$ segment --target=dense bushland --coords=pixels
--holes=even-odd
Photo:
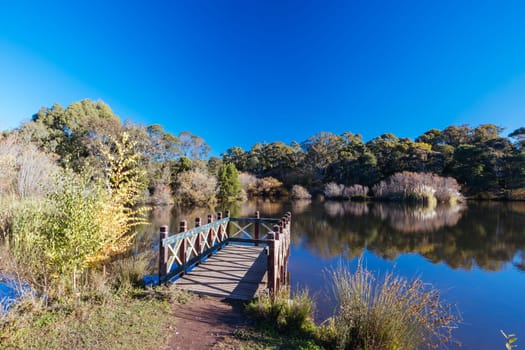
[[[183,205],[192,205],[199,202],[214,203],[216,199],[226,201],[243,197],[231,172],[234,168],[241,173],[238,178],[245,196],[267,196],[288,195],[294,185],[300,185],[313,194],[324,193],[327,197],[362,198],[368,195],[368,189],[395,174],[405,172],[434,174],[443,178],[455,178],[462,189],[463,193],[482,197],[521,198],[520,192],[525,186],[525,128],[519,128],[505,137],[501,136],[503,129],[492,124],[484,124],[472,128],[468,126],[450,126],[442,130],[432,129],[413,140],[386,133],[366,142],[358,135],[348,132],[339,135],[323,132],[315,135],[300,143],[294,142],[288,145],[282,142],[256,143],[248,152],[236,145],[223,153],[222,158],[208,157],[210,148],[202,138],[187,131],[174,135],[157,124],[145,126],[122,122],[104,102],[84,100],[64,108],[58,104],[39,110],[29,122],[22,124],[18,130],[3,133],[12,145],[0,154],[0,164],[9,170],[0,175],[0,191],[36,192],[32,175],[51,170],[56,164],[80,174],[85,169],[104,169],[105,163],[104,152],[110,148],[112,142],[126,132],[140,158],[137,164],[143,171],[147,191],[143,193],[143,200],[156,204],[176,202]],[[209,197],[204,201],[200,198],[187,198],[188,190],[203,192],[197,197]],[[15,168],[20,169],[16,181],[12,175]],[[103,172],[97,171],[91,175],[99,178]],[[193,182],[192,175],[198,176],[201,180]],[[227,165],[230,173],[226,176],[225,170]],[[30,165],[34,171],[26,171]]]
[[[525,187],[525,128],[521,128],[511,133],[508,138],[499,135],[504,130],[492,124],[484,124],[473,128],[466,126],[450,126],[442,130],[433,129],[426,132],[415,139],[401,138],[391,134],[384,134],[366,142],[358,135],[347,132],[340,135],[324,132],[313,136],[301,143],[293,142],[289,145],[278,142],[264,144],[256,143],[248,152],[238,147],[232,147],[223,154],[224,161],[233,163],[240,171],[250,173],[260,178],[268,176],[274,177],[290,188],[297,183],[314,192],[324,192],[324,185],[331,183],[349,186],[356,184],[370,187],[396,173],[407,171],[413,172],[432,173],[445,178],[450,177],[455,178],[462,187],[464,192],[469,195],[508,197],[518,189]]]

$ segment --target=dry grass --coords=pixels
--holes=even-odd
[[[311,317],[314,309],[314,303],[307,290],[298,291],[291,299],[289,289],[283,288],[275,296],[262,296],[254,300],[246,306],[246,310],[255,320],[264,325],[269,325],[276,328],[277,331],[283,332],[307,330],[312,328],[313,322]]]
[[[521,189],[517,189],[511,190],[509,194],[508,195],[508,199],[513,200],[525,200],[525,188],[519,188]]]
[[[167,339],[166,330],[170,321],[170,305],[165,298],[154,297],[144,294],[140,296],[129,296],[115,297],[103,304],[90,303],[86,304],[61,304],[50,307],[39,309],[25,302],[17,304],[16,308],[10,311],[9,315],[0,320],[0,349],[7,349],[154,349],[164,345]]]
[[[408,280],[402,277],[395,277],[392,272],[386,274],[383,279],[378,279],[359,262],[356,272],[352,273],[348,269],[342,266],[330,272],[334,293],[339,304],[338,313],[334,317],[330,326],[325,329],[331,334],[333,346],[338,349],[359,349],[392,350],[428,348],[436,348],[452,340],[452,333],[459,323],[459,317],[454,306],[443,301],[438,290],[425,284],[419,279]]]

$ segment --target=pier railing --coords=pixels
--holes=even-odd
[[[226,245],[232,243],[263,245],[267,246],[268,262],[268,287],[271,293],[278,291],[282,285],[287,284],[287,266],[290,248],[291,213],[287,213],[280,218],[261,218],[258,211],[254,217],[244,218],[230,217],[230,212],[226,211],[225,216],[218,212],[215,221],[212,214],[208,215],[206,224],[202,224],[201,218],[196,218],[192,229],[188,229],[187,221],[181,221],[179,227],[179,233],[170,236],[168,226],[161,226],[160,231],[159,262],[159,283],[164,283],[177,276],[187,273],[189,269],[205,260]]]

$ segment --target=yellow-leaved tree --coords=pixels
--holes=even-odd
[[[135,207],[146,188],[145,173],[140,164],[140,154],[135,151],[135,144],[126,133],[118,139],[109,141],[100,156],[105,161],[104,180],[94,181],[90,175],[93,171],[86,170],[81,174],[76,174],[70,171],[62,171],[57,178],[57,183],[44,198],[21,201],[12,205],[12,213],[8,219],[10,226],[9,246],[15,273],[39,292],[50,297],[58,296],[77,290],[77,281],[88,269],[100,267],[116,255],[126,252],[133,240],[135,227],[145,222],[145,209]]]
[[[125,252],[131,244],[134,236],[133,229],[137,226],[145,223],[145,215],[147,208],[137,206],[146,189],[146,173],[141,164],[140,153],[136,152],[136,142],[130,139],[128,133],[123,133],[119,140],[113,140],[108,147],[103,148],[102,155],[106,165],[104,170],[105,174],[105,185],[107,189],[107,198],[104,202],[103,210],[97,218],[97,223],[100,228],[97,240],[101,243],[100,248],[87,258],[91,264],[103,263],[113,256]]]

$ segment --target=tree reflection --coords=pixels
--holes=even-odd
[[[296,214],[301,214],[308,210],[309,209],[312,202],[310,199],[300,199],[296,200],[293,200],[291,204],[292,212]]]
[[[470,269],[476,267],[497,272],[511,262],[518,268],[525,269],[525,203],[509,203],[493,202],[469,203],[468,207],[459,207],[439,206],[433,209],[406,206],[392,203],[364,203],[347,201],[343,202],[329,201],[283,202],[258,199],[238,204],[226,204],[212,210],[206,209],[181,210],[176,207],[170,206],[153,208],[150,214],[150,223],[138,237],[144,246],[158,245],[158,233],[160,225],[170,225],[170,232],[178,232],[179,220],[187,220],[190,228],[194,226],[195,217],[200,217],[205,223],[209,212],[230,210],[232,216],[245,217],[253,216],[256,210],[260,211],[262,217],[278,217],[290,209],[293,213],[292,226],[292,242],[296,245],[301,245],[315,254],[324,258],[331,258],[341,256],[348,259],[361,256],[366,249],[383,258],[394,259],[404,253],[416,253],[435,263],[443,262],[454,268]]]
[[[329,201],[324,203],[313,203],[307,213],[294,213],[293,228],[292,233],[294,242],[299,242],[314,253],[326,258],[341,256],[350,259],[361,255],[367,249],[384,258],[393,259],[404,253],[415,252],[436,263],[443,262],[454,268],[470,269],[477,266],[487,270],[501,270],[509,261],[523,267],[523,259],[516,259],[517,254],[525,250],[525,203],[470,203],[468,210],[464,207],[439,206],[433,209],[409,207],[397,204],[383,203],[370,203],[336,202]]]

